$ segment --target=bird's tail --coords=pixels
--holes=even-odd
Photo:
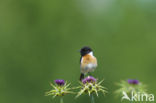
[[[80,76],[80,80],[81,82],[84,78],[84,74],[82,72]]]

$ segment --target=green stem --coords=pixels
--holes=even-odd
[[[63,98],[62,96],[60,99],[60,103],[64,103]]]
[[[95,103],[93,93],[91,95],[91,103]]]

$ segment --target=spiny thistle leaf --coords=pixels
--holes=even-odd
[[[87,93],[89,96],[93,93],[95,93],[98,97],[98,92],[102,92],[103,94],[107,93],[106,88],[101,85],[101,84],[103,81],[103,80],[98,83],[96,79],[94,77],[88,76],[88,77],[82,80],[82,82],[80,82],[80,85],[82,86],[79,86],[80,90],[77,95],[76,98],[83,94]]]
[[[46,96],[52,95],[54,99],[56,96],[64,96],[66,94],[71,94],[75,92],[69,91],[73,88],[69,88],[70,84],[71,83],[67,84],[68,83],[63,81],[65,80],[55,80],[55,84],[54,86],[51,82],[50,84],[53,88],[53,89],[45,93]]]

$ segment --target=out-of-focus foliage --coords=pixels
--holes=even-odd
[[[127,93],[130,98],[132,91],[134,94],[141,93],[147,93],[147,90],[146,85],[142,84],[143,83],[134,84],[130,84],[126,81],[122,80],[121,82],[116,85],[119,86],[119,89],[116,90],[115,93],[117,96],[122,97],[123,96],[123,92]]]
[[[57,78],[62,78],[72,83],[72,86],[78,85],[79,75],[80,75],[79,62],[80,55],[78,51],[82,46],[86,45],[90,46],[94,50],[94,54],[98,60],[98,67],[92,75],[100,79],[105,78],[105,87],[107,87],[109,92],[104,98],[103,95],[99,95],[99,98],[95,98],[96,103],[121,103],[120,98],[115,100],[113,93],[117,88],[114,83],[120,80],[131,78],[138,79],[148,85],[150,93],[156,94],[156,84],[155,80],[156,76],[156,33],[156,0],[0,0],[0,103],[57,103],[57,99],[52,100],[43,94],[51,88],[48,84]],[[63,102],[72,103],[86,103],[90,101],[88,97],[84,95],[77,99],[72,99],[76,95],[67,95]]]

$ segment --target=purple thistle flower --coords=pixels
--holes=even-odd
[[[65,84],[65,81],[60,79],[58,79],[54,81],[57,85],[62,86]]]
[[[130,84],[136,84],[134,85],[139,84],[139,81],[135,79],[128,79],[127,83],[128,82]]]
[[[94,77],[90,76],[87,77],[82,80],[83,85],[84,84],[88,83],[86,82],[91,83],[95,83],[96,81],[96,79]]]

